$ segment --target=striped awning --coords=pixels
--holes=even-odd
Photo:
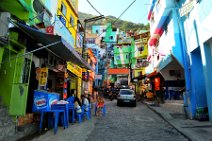
[[[154,5],[156,1],[157,0],[151,0],[150,5],[149,11],[148,14],[148,20],[150,20],[154,6]]]
[[[155,32],[154,33],[150,38],[148,42],[148,45],[151,46],[157,46],[158,43],[160,38],[164,31],[164,29],[162,28],[156,28]]]

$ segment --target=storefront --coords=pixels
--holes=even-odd
[[[28,41],[28,47],[29,47],[27,51],[33,53],[32,59],[32,63],[29,81],[30,81],[28,85],[20,84],[20,86],[28,86],[24,91],[25,98],[21,101],[17,101],[12,104],[20,105],[20,108],[13,108],[17,111],[15,115],[23,116],[22,119],[26,118],[26,114],[31,113],[37,110],[33,107],[41,108],[46,106],[50,107],[51,104],[57,100],[64,99],[68,97],[67,93],[73,89],[79,98],[81,94],[81,78],[82,72],[80,66],[89,70],[92,69],[86,62],[62,37],[55,35],[51,35],[43,33],[37,30],[26,25],[23,25],[17,22],[16,25],[22,32],[28,36],[31,41]],[[77,72],[75,67],[70,70],[70,66],[66,68],[66,63],[67,61],[77,65]],[[67,84],[68,80],[73,80],[69,88]],[[17,97],[16,99],[20,99],[23,95],[17,95],[16,93]],[[57,95],[54,99],[51,98],[51,95]],[[18,109],[22,109],[21,113]],[[17,85],[17,90],[19,87]]]
[[[68,80],[70,84],[69,88],[66,89],[70,89],[70,92],[79,98],[81,97],[81,93],[82,89],[81,91],[82,86],[81,88],[82,80],[82,68],[77,65],[70,62],[67,62],[67,66]]]

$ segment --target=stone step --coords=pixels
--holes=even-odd
[[[181,103],[173,103],[175,102],[171,103],[165,102],[165,104],[161,104],[160,106],[165,109],[172,113],[180,113],[184,114],[184,105]]]
[[[15,124],[10,124],[12,125],[5,126],[1,126],[0,129],[0,140],[2,140],[9,136],[11,136],[15,134]]]
[[[2,106],[1,104],[0,109],[0,129],[3,125],[3,127],[6,126],[14,125],[14,121],[12,119],[8,114],[8,108],[6,106]]]
[[[1,127],[1,126],[5,126],[13,124],[12,125],[15,123],[12,119],[11,117],[7,116],[3,117],[0,117],[0,129]]]
[[[3,117],[8,116],[8,112],[6,107],[0,106],[0,114],[1,112],[0,116]]]

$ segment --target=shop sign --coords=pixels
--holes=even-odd
[[[194,5],[193,1],[192,1],[188,3],[184,5],[183,5],[181,9],[179,9],[180,17],[182,17],[186,15],[193,9]]]
[[[46,86],[47,82],[48,72],[48,68],[37,68],[36,71],[36,78],[39,82],[39,86]]]
[[[54,32],[54,27],[52,26],[47,26],[46,29],[46,33],[51,34],[55,33]]]
[[[82,68],[78,66],[77,65],[70,62],[67,62],[67,69],[74,74],[79,77],[82,77]]]
[[[95,75],[95,79],[97,80],[101,80],[102,79],[102,75]]]
[[[86,81],[89,79],[89,72],[87,70],[86,72],[82,72],[82,79]]]

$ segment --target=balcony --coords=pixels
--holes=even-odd
[[[72,34],[71,33],[66,27],[63,22],[61,22],[60,18],[56,16],[55,17],[54,32],[55,36],[56,35],[62,36],[65,41],[71,46],[74,47],[74,39]]]
[[[151,32],[150,30],[151,35],[154,33],[157,28],[162,28],[163,25],[165,21],[169,15],[170,11],[171,13],[172,8],[175,8],[175,1],[167,0],[158,0],[155,4],[154,8],[152,13],[155,13],[153,14],[152,15],[154,19],[154,22],[151,22]]]

